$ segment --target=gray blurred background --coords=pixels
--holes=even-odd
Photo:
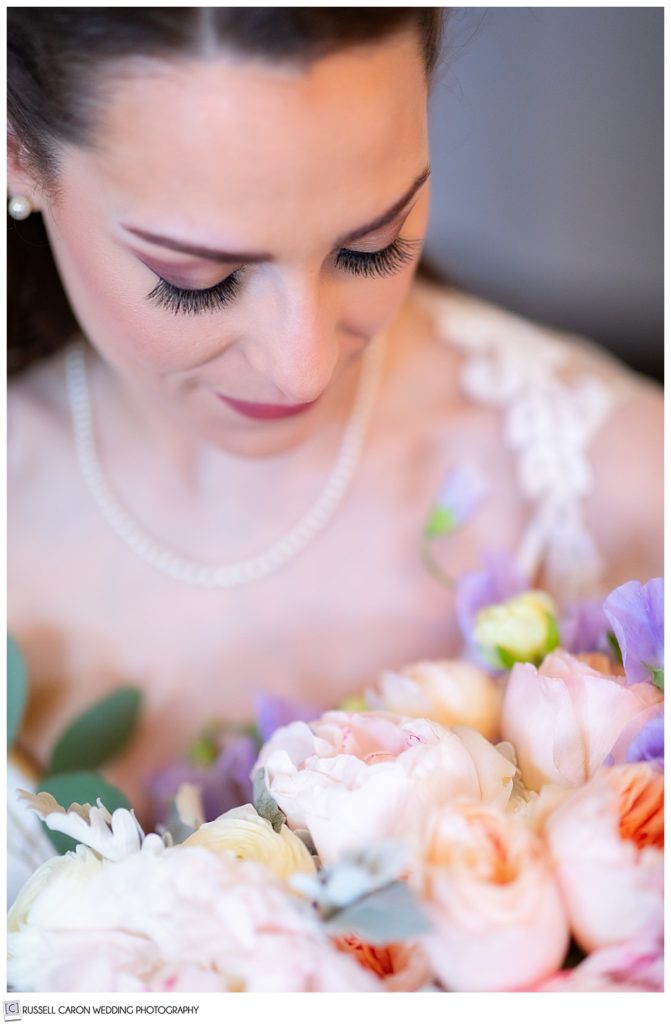
[[[446,38],[430,104],[432,175],[431,212],[425,254],[428,263],[458,286],[546,324],[586,334],[641,371],[663,379],[663,8],[448,8]]]

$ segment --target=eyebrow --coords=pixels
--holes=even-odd
[[[193,244],[125,225],[121,225],[124,229],[140,238],[168,249],[201,258],[218,262],[238,262],[253,263],[273,260],[272,254],[265,253],[228,252]],[[370,222],[340,238],[336,242],[336,247],[345,246],[386,225],[398,215],[415,195],[431,174],[431,169],[428,164],[410,187],[388,210]]]

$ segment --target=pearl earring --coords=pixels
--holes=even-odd
[[[8,205],[8,213],[13,219],[20,220],[24,220],[32,214],[33,208],[29,199],[25,196],[15,196],[10,199]]]

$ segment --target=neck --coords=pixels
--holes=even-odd
[[[130,397],[136,393],[118,386],[110,390],[110,377],[102,375],[100,363],[97,368],[98,392],[107,381],[106,410],[98,403],[98,416],[109,433],[101,440],[89,414],[96,405],[96,396],[87,384],[86,361],[74,352],[69,381],[82,467],[100,510],[114,528],[141,557],[179,579],[202,583],[202,558],[196,549],[208,550],[207,533],[226,546],[238,535],[249,541],[255,532],[260,542],[286,519],[296,520],[295,499],[309,508],[300,521],[300,529],[286,538],[291,548],[299,550],[322,528],[340,502],[355,469],[378,386],[384,345],[376,345],[370,354],[346,430],[336,453],[329,460],[329,474],[320,467],[318,486],[305,461],[287,474],[286,458],[282,477],[270,479],[266,467],[261,474],[256,466],[253,478],[229,478],[202,485],[198,494],[178,487],[174,455],[163,467],[148,448],[145,434],[133,436],[139,410]],[[286,559],[287,547],[275,544],[261,557],[255,558],[243,568],[236,566],[207,569],[209,585],[226,586],[239,582],[241,572],[246,580],[249,573],[264,575]],[[183,543],[186,523],[194,546],[190,557],[200,561],[175,564],[174,537]],[[159,440],[164,446],[171,437],[163,422],[146,416],[147,408],[142,404],[142,425],[155,431],[159,422]],[[143,532],[143,523],[159,523],[160,537]],[[225,457],[230,470],[230,454],[215,454],[221,471]],[[251,460],[237,460],[247,473]],[[231,561],[227,553],[217,560]],[[132,509],[130,517],[123,507]]]
[[[332,457],[351,413],[362,369],[361,360],[346,366],[334,385],[316,407],[295,418],[267,423],[235,422],[217,437],[209,437],[186,417],[179,404],[154,391],[135,375],[124,374],[111,367],[95,353],[88,359],[92,414],[96,436],[102,448],[142,451],[148,465],[164,467],[181,487],[197,492],[211,480],[219,478],[285,475],[295,467],[308,468]]]

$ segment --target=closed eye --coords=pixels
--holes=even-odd
[[[370,253],[365,253],[357,250],[339,249],[336,258],[336,266],[358,275],[367,277],[384,276],[396,273],[413,260],[422,244],[423,239],[405,239],[398,236],[390,245],[383,249]]]
[[[196,315],[217,310],[231,303],[237,296],[242,286],[243,268],[233,272],[220,282],[205,289],[185,289],[177,287],[159,276],[159,281],[147,297],[148,301],[175,314]],[[423,239],[405,239],[398,236],[389,246],[375,252],[366,252],[339,248],[334,257],[335,267],[351,274],[370,278],[395,274],[414,260],[423,243]]]
[[[177,315],[181,314],[194,315],[216,310],[228,304],[233,301],[241,287],[240,275],[242,271],[238,270],[229,275],[220,282],[206,289],[185,289],[177,287],[159,276],[159,281],[147,297],[148,301],[159,307],[167,309]]]

